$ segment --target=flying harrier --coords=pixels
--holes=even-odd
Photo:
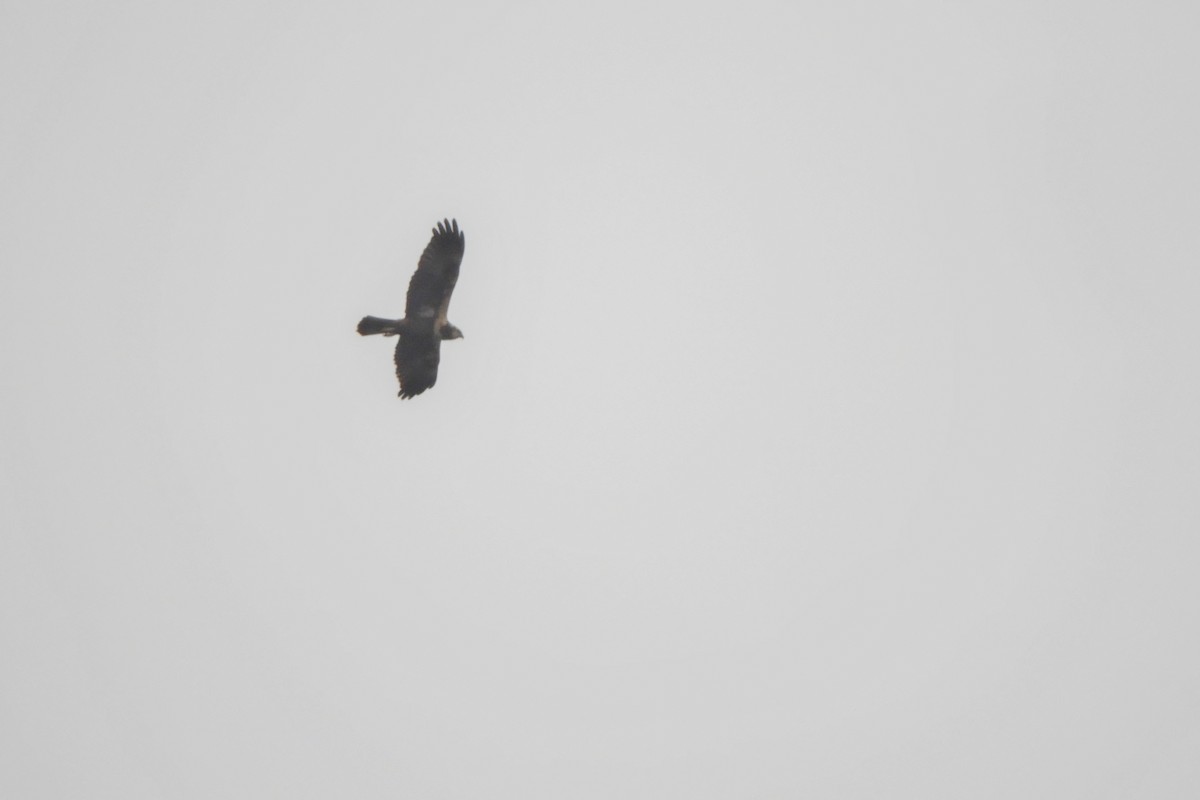
[[[465,249],[465,238],[454,219],[438,223],[411,279],[408,290],[404,318],[398,320],[367,316],[359,322],[357,330],[360,335],[398,336],[394,359],[400,386],[399,397],[406,399],[418,395],[436,384],[441,340],[462,339],[464,334],[447,320],[448,308]]]

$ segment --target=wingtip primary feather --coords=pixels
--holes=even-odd
[[[465,236],[458,224],[456,218],[444,218],[443,220],[436,223],[436,227],[432,228],[432,232],[435,237],[444,236],[455,236],[461,240],[465,240]]]

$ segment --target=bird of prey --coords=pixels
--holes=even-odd
[[[404,400],[413,397],[436,385],[441,340],[462,339],[464,334],[447,320],[449,302],[458,277],[465,246],[465,238],[455,220],[445,220],[438,223],[409,283],[404,318],[398,320],[367,316],[359,322],[357,330],[360,335],[398,336],[394,359],[400,386],[399,396]]]

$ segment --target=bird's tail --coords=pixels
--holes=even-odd
[[[388,336],[395,335],[402,332],[403,320],[388,319],[371,316],[366,316],[358,323],[357,332],[362,336],[381,334]]]

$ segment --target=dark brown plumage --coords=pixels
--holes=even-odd
[[[400,386],[399,397],[406,399],[418,395],[436,384],[442,340],[463,338],[462,332],[447,320],[449,303],[457,280],[465,248],[465,238],[454,219],[438,223],[409,283],[404,318],[398,320],[369,316],[363,318],[358,325],[359,335],[398,336],[394,359]]]

